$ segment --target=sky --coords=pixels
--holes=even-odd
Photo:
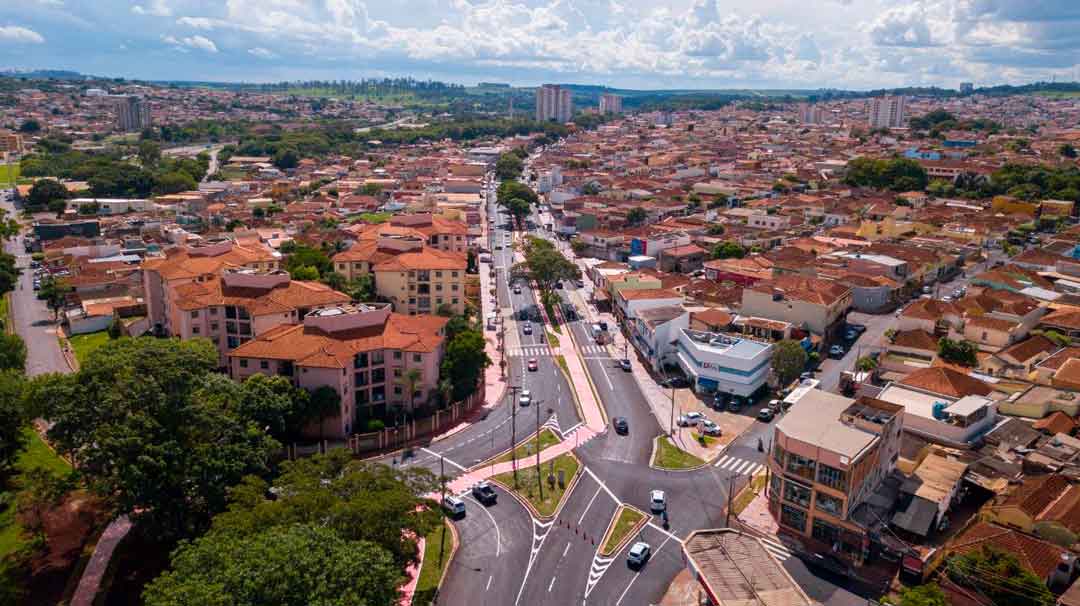
[[[870,88],[935,85],[953,88],[965,80],[978,86],[1046,80],[1080,80],[1080,0],[567,0],[135,0],[0,0],[0,68],[67,69],[89,74],[140,79],[269,82],[289,80],[408,76],[468,84],[484,81],[530,86],[546,82],[592,84],[641,89],[704,88]]]

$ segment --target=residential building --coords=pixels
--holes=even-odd
[[[875,97],[869,102],[869,123],[871,128],[902,128],[907,126],[905,114],[906,108],[906,99],[903,95]]]
[[[766,385],[771,369],[770,365],[774,347],[771,343],[729,334],[697,331],[684,328],[678,331],[676,360],[691,381],[696,392],[706,394],[719,393],[748,398]]]
[[[968,447],[993,427],[997,419],[997,404],[991,397],[994,388],[980,380],[947,367],[942,366],[921,369],[912,372],[899,381],[889,384],[874,396],[878,399],[901,406],[905,411],[905,430],[933,442],[955,447]]]
[[[643,288],[639,289],[623,288],[616,291],[614,297],[614,314],[617,320],[623,323],[629,323],[632,319],[637,317],[638,312],[645,309],[668,306],[680,306],[683,300],[682,295],[676,291],[657,287],[658,288]]]
[[[149,105],[140,96],[129,95],[114,97],[116,113],[115,125],[118,130],[126,132],[139,131],[151,125],[151,118]]]
[[[866,526],[857,520],[855,514],[894,470],[899,456],[905,416],[901,406],[866,397],[855,400],[816,389],[809,389],[802,392],[791,408],[774,427],[773,446],[768,461],[770,476],[768,495],[769,508],[783,532],[795,534],[802,542],[816,542],[820,547],[808,551],[826,550],[860,565],[870,556],[872,537]]]
[[[1068,548],[1080,540],[1080,484],[1076,484],[1063,474],[1047,474],[1026,477],[1020,485],[1011,487],[1010,492],[996,496],[993,502],[986,508],[988,521],[1014,528]]]
[[[799,119],[802,124],[813,125],[825,123],[827,118],[826,113],[820,105],[813,103],[801,103],[798,105]]]
[[[466,300],[464,286],[467,263],[466,255],[426,248],[414,251],[403,252],[375,264],[371,271],[375,277],[375,287],[378,295],[393,303],[396,312],[411,315],[436,313],[443,305],[447,306],[456,314],[464,313]]]
[[[566,122],[570,120],[573,114],[573,110],[571,98],[571,91],[558,85],[544,84],[535,93],[536,121],[547,121]]]
[[[149,257],[142,263],[144,296],[150,328],[158,335],[173,335],[180,328],[182,312],[177,303],[180,296],[178,290],[181,286],[194,282],[205,282],[217,278],[228,268],[243,268],[268,272],[281,268],[281,257],[279,253],[259,244],[238,244],[231,241],[223,241],[206,245],[174,248],[161,257]]]
[[[297,386],[312,390],[326,386],[335,390],[341,398],[340,411],[323,419],[322,427],[308,428],[309,434],[334,439],[342,439],[354,433],[371,418],[381,418],[394,411],[426,404],[436,396],[439,370],[444,350],[444,327],[448,319],[432,315],[409,316],[392,313],[390,304],[363,304],[325,308],[310,312],[298,323],[282,324],[227,353],[230,377],[240,380],[257,373],[289,377]],[[420,379],[413,394],[407,394],[400,380],[406,372],[414,369],[420,372]]]
[[[18,154],[22,152],[24,143],[22,135],[20,133],[8,130],[0,130],[0,153]]]
[[[838,282],[821,279],[790,275],[784,275],[744,288],[740,313],[748,315],[784,321],[817,335],[828,337],[840,329],[847,312],[852,304],[852,293],[850,288]]]
[[[618,114],[622,113],[622,97],[614,94],[604,94],[600,96],[599,105],[599,112],[602,114]]]

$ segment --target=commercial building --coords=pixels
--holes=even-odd
[[[317,435],[339,440],[350,435],[368,419],[384,417],[390,408],[406,409],[425,404],[436,395],[439,371],[444,348],[444,327],[448,319],[436,316],[408,316],[392,313],[390,304],[364,304],[352,306],[336,306],[313,311],[304,316],[302,322],[282,324],[228,352],[229,375],[237,381],[258,373],[288,377],[299,387],[311,390],[326,386],[336,390],[341,400],[339,413],[327,415]],[[400,383],[404,373],[414,369],[420,373],[420,379],[413,394],[408,394]]]
[[[743,397],[749,397],[764,386],[768,379],[774,347],[771,343],[725,334],[682,329],[678,333],[676,359],[680,367],[693,381],[695,391],[699,393],[719,393]]]
[[[622,112],[622,96],[611,94],[604,94],[600,96],[599,107],[599,112],[602,114],[618,114]]]
[[[871,128],[901,128],[906,126],[905,112],[906,108],[906,99],[902,96],[884,96],[871,99],[869,107],[869,123]]]
[[[116,113],[116,129],[126,132],[138,131],[151,125],[151,117],[149,107],[141,97],[130,95],[128,96],[118,96],[114,98]]]
[[[570,90],[557,85],[546,84],[538,88],[535,93],[536,121],[547,121],[566,122],[570,120],[573,114],[573,109]]]
[[[893,471],[899,455],[904,418],[903,407],[870,398],[852,399],[815,389],[804,391],[774,428],[773,447],[767,463],[771,477],[768,486],[769,507],[784,533],[793,534],[810,547],[809,551],[826,550],[860,565],[871,555],[871,537],[866,525],[854,519],[859,506],[870,499],[880,485]]]

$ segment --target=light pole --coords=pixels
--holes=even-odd
[[[510,404],[511,408],[512,433],[511,444],[511,457],[515,491],[518,487],[517,483],[518,481],[516,459],[516,424],[517,396],[518,386],[510,386],[511,398]]]

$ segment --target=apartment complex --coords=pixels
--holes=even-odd
[[[824,547],[857,563],[864,562],[869,555],[871,538],[866,526],[856,515],[860,505],[867,501],[895,468],[900,451],[903,422],[903,407],[869,398],[855,400],[815,389],[799,388],[788,400],[795,400],[791,408],[775,426],[768,466],[771,476],[768,488],[769,507],[783,531],[795,534],[803,539],[819,542]]]
[[[885,96],[872,98],[869,105],[869,123],[871,128],[901,128],[907,126],[905,113],[906,109],[906,101],[904,96]]]
[[[376,291],[378,295],[392,302],[397,312],[410,315],[435,313],[445,304],[457,315],[465,312],[465,292],[464,285],[467,263],[465,255],[425,248],[415,252],[406,252],[376,264],[373,268]]]
[[[138,131],[151,125],[151,118],[149,106],[141,97],[133,95],[115,97],[116,119],[115,125],[117,129],[125,132]]]
[[[617,114],[622,113],[622,97],[614,94],[604,94],[600,96],[599,105],[599,112],[602,114]]]
[[[799,103],[798,108],[799,116],[801,123],[811,125],[826,123],[826,113],[821,106],[815,103]]]
[[[342,439],[356,432],[367,419],[384,417],[392,408],[406,408],[423,405],[435,396],[444,345],[444,327],[448,319],[436,316],[408,316],[392,313],[390,304],[337,305],[304,314],[301,322],[284,323],[228,352],[228,370],[233,379],[240,380],[257,373],[289,377],[297,386],[312,390],[325,386],[333,388],[341,398],[339,413],[324,418],[320,432],[325,438]],[[420,373],[420,379],[413,394],[408,394],[401,379],[406,372],[415,369]]]
[[[571,91],[558,85],[546,84],[536,90],[535,96],[536,112],[536,121],[547,121],[566,122],[570,120],[573,114]]]

